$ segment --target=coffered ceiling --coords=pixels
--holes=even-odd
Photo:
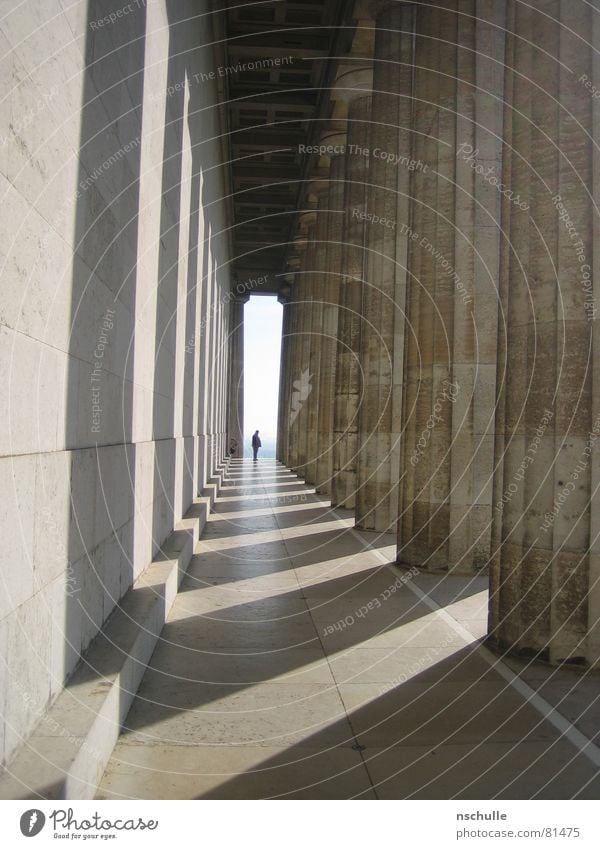
[[[311,155],[302,152],[302,146],[314,144],[329,115],[329,87],[334,76],[338,57],[346,54],[352,39],[351,1],[343,0],[273,0],[259,3],[229,3],[225,16],[225,67],[218,72],[224,79],[230,137],[230,165],[234,219],[233,241],[235,274],[238,280],[261,274],[269,276],[269,288],[276,292],[280,273],[284,272],[300,204],[304,195],[303,184],[313,164]]]

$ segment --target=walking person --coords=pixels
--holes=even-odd
[[[258,451],[262,444],[259,436],[259,432],[257,429],[252,436],[252,440],[253,460],[257,462]]]

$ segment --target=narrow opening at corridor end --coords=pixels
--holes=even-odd
[[[274,458],[276,446],[282,324],[282,307],[275,296],[260,295],[251,297],[244,308],[244,457],[252,457],[252,447],[251,442],[253,433],[258,429],[262,445],[258,456],[265,458]]]

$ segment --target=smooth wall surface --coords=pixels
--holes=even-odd
[[[0,422],[0,477],[6,497],[0,509],[1,556],[0,639],[0,666],[0,754],[4,764],[60,690],[79,657],[134,580],[159,552],[160,546],[211,475],[224,450],[229,308],[228,242],[222,205],[224,193],[216,83],[202,76],[215,69],[210,14],[198,16],[198,3],[155,0],[125,4],[113,0],[73,4],[63,0],[0,6],[0,68],[3,99],[0,108],[0,192],[2,295],[0,302],[0,394],[5,413]]]

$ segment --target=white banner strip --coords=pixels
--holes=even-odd
[[[304,849],[308,846],[353,849],[391,844],[402,847],[494,846],[571,846],[581,849],[598,846],[598,801],[390,801],[386,802],[314,801],[111,801],[51,802],[31,801],[0,801],[3,846],[59,846],[59,841],[126,847],[158,846],[165,847],[247,847],[265,849]]]

